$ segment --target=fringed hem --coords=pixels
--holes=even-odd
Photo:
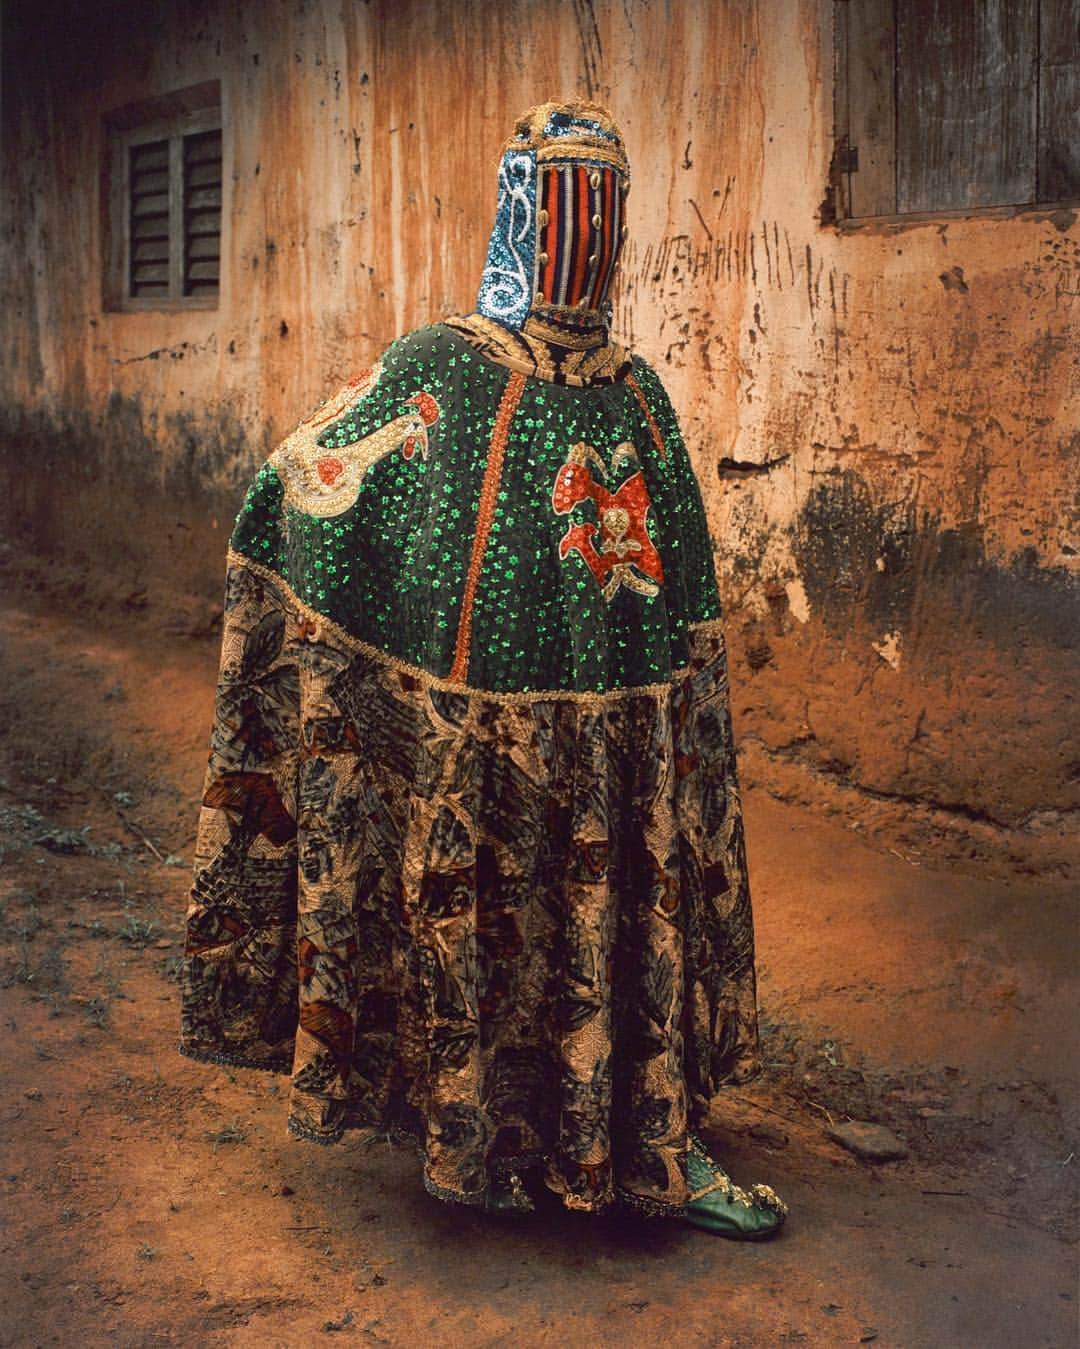
[[[343,1126],[332,1132],[322,1133],[290,1115],[286,1121],[287,1132],[295,1138],[325,1146],[330,1146],[343,1140],[346,1133],[358,1130],[371,1131],[373,1141],[385,1141],[414,1150],[422,1165],[422,1179],[425,1190],[437,1199],[470,1207],[483,1207],[487,1190],[468,1192],[456,1190],[441,1185],[432,1179],[428,1171],[425,1153],[415,1133],[397,1124],[388,1126],[362,1125]],[[612,1194],[588,1206],[573,1202],[577,1196],[552,1190],[571,1211],[598,1214],[621,1208],[649,1218],[686,1216],[686,1204],[671,1204],[635,1194],[616,1185]],[[543,1151],[535,1150],[517,1155],[493,1159],[488,1167],[492,1176],[506,1176],[517,1171],[550,1165],[552,1157]]]
[[[321,1133],[303,1124],[291,1115],[286,1122],[287,1131],[293,1136],[325,1146],[330,1146],[342,1140],[345,1131],[341,1129],[331,1133]]]
[[[632,1210],[642,1216],[650,1218],[680,1218],[685,1216],[687,1204],[669,1204],[616,1187],[616,1201],[621,1207]]]
[[[466,1192],[457,1191],[440,1185],[430,1177],[425,1166],[422,1171],[422,1181],[426,1192],[439,1200],[471,1207],[483,1207],[486,1191]]]
[[[399,1124],[339,1126],[335,1131],[321,1132],[290,1115],[285,1123],[289,1134],[304,1141],[330,1146],[342,1141],[347,1133],[360,1130],[370,1131],[374,1141],[381,1140],[412,1148],[422,1162],[422,1177],[425,1190],[435,1198],[471,1207],[482,1207],[486,1191],[468,1192],[454,1190],[436,1183],[429,1175],[424,1150],[415,1133]],[[718,1181],[691,1195],[683,1204],[673,1204],[636,1194],[616,1185],[612,1194],[589,1205],[576,1202],[577,1196],[552,1190],[571,1211],[598,1214],[618,1207],[646,1217],[685,1217],[689,1203],[714,1189],[723,1188],[724,1182]],[[258,1069],[288,1075],[292,1070],[292,1059],[263,1060],[241,1054],[208,1050],[179,1041],[177,1048],[179,1053],[194,1060],[250,1069]],[[520,1155],[493,1159],[488,1168],[493,1176],[504,1176],[516,1171],[551,1165],[551,1155],[537,1149]]]
[[[225,1052],[205,1049],[180,1041],[176,1047],[180,1054],[197,1061],[251,1069],[260,1069],[278,1074],[291,1075],[292,1069],[292,1058],[284,1059],[262,1059],[236,1052]]]

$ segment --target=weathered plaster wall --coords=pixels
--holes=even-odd
[[[216,595],[225,536],[249,471],[315,401],[401,331],[472,304],[494,203],[494,161],[514,114],[534,102],[577,90],[607,101],[624,126],[635,176],[617,319],[620,333],[661,368],[681,413],[711,518],[730,623],[738,731],[754,772],[779,781],[791,763],[889,797],[935,802],[960,815],[1031,829],[1057,828],[1080,813],[1073,675],[1076,637],[1077,333],[1080,233],[1071,210],[840,229],[820,223],[831,148],[831,4],[824,0],[734,0],[716,4],[599,0],[454,4],[415,0],[171,5],[155,2],[82,8],[24,4],[9,22],[5,42],[3,312],[4,489],[11,524],[42,546],[122,571],[133,590],[168,583]],[[220,307],[216,312],[119,314],[102,312],[100,213],[103,115],[114,107],[216,77],[223,81],[227,238]]]

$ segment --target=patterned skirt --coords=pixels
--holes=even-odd
[[[618,1198],[652,1214],[677,1214],[690,1196],[684,1168],[688,1141],[721,1086],[745,1080],[759,1069],[751,911],[721,622],[711,618],[688,629],[690,660],[665,683],[605,692],[464,692],[351,636],[305,604],[270,570],[232,553],[216,714],[200,819],[182,974],[181,1052],[195,1058],[273,1070],[291,1077],[287,1128],[301,1138],[332,1144],[349,1129],[413,1139],[422,1154],[424,1184],[437,1197],[478,1204],[491,1177],[535,1163],[569,1208],[596,1212]]]

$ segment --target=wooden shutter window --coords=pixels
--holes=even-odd
[[[919,4],[899,3],[896,12],[897,213],[904,213],[1034,202],[1035,194],[1037,6],[1004,4],[1001,0],[923,0]]]
[[[222,132],[218,129],[183,137],[183,243],[184,249],[183,292],[185,296],[217,297],[219,285],[222,189]]]
[[[107,310],[141,310],[214,309],[219,303],[223,233],[223,129],[220,81],[213,80],[114,109],[104,115],[104,151],[102,209],[103,307]]]
[[[1040,0],[1040,43],[1039,94],[1038,197],[1039,201],[1056,202],[1074,200],[1080,197],[1080,0]]]
[[[170,235],[169,192],[169,142],[163,139],[129,147],[130,230],[129,292],[134,298],[167,297],[169,292]]]
[[[976,210],[1064,204],[1080,199],[1080,0],[836,0],[833,7],[836,56],[834,100],[835,144],[830,176],[831,219],[927,215]]]

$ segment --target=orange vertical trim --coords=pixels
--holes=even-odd
[[[515,371],[510,376],[504,391],[496,417],[490,441],[484,478],[481,490],[472,555],[464,589],[454,661],[448,677],[452,680],[464,682],[468,671],[474,602],[481,568],[492,521],[510,427],[525,384],[526,374]]]
[[[666,460],[667,454],[662,435],[658,425],[649,407],[644,394],[636,380],[632,375],[628,375],[625,381],[635,394],[647,422],[654,442],[662,458]]]

